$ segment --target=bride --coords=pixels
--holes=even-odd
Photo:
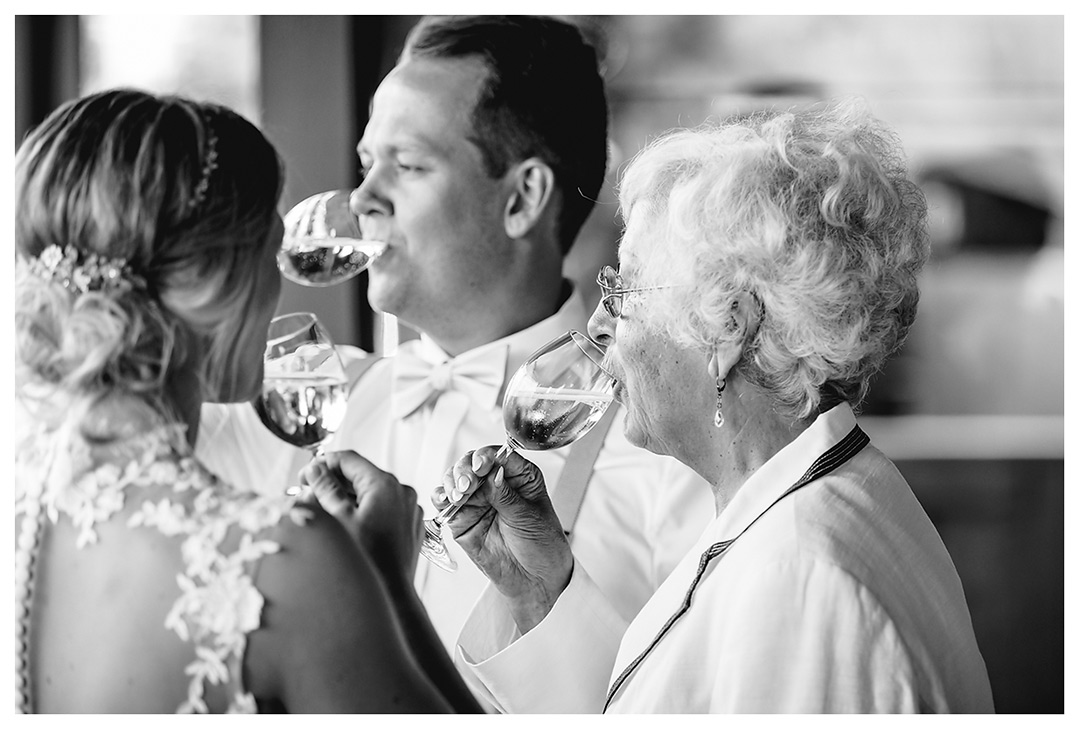
[[[16,459],[16,710],[26,712],[428,712],[477,709],[411,590],[420,530],[414,492],[383,473],[375,487],[384,525],[409,525],[400,531],[349,529],[316,502],[236,492],[199,464],[191,454],[203,401],[248,401],[260,391],[263,341],[281,289],[274,257],[283,231],[276,207],[282,184],[282,169],[274,148],[254,126],[224,107],[118,89],[64,104],[28,136],[17,153],[15,167],[16,331],[16,398],[24,413]]]

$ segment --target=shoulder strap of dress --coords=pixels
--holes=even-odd
[[[587,486],[592,474],[594,465],[618,408],[617,404],[613,404],[594,427],[584,436],[572,444],[557,484],[551,496],[555,511],[567,536],[571,534],[577,519]]]

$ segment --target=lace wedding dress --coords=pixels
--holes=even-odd
[[[181,592],[167,615],[162,616],[162,630],[171,631],[192,647],[186,700],[177,708],[178,712],[208,712],[204,696],[207,683],[226,686],[230,699],[229,712],[256,712],[255,698],[243,688],[241,667],[248,634],[258,628],[264,600],[251,579],[259,559],[279,551],[279,544],[258,537],[259,533],[286,517],[302,524],[312,513],[289,497],[272,497],[236,491],[222,483],[194,459],[180,426],[167,426],[127,441],[105,461],[80,439],[40,432],[27,439],[16,451],[16,519],[23,522],[16,549],[16,710],[33,711],[29,645],[35,566],[46,520],[69,519],[76,528],[78,549],[92,551],[99,537],[94,527],[125,514],[127,530],[155,530],[178,541],[185,569],[176,579]]]

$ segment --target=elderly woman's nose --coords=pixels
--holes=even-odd
[[[614,340],[614,322],[601,302],[597,304],[595,309],[589,320],[587,328],[588,334],[595,340],[603,346],[609,346]]]

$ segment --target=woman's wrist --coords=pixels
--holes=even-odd
[[[518,593],[512,597],[506,596],[509,611],[521,634],[525,634],[541,623],[551,611],[571,580],[573,569],[572,559],[566,570],[565,575],[555,580],[541,581],[532,584],[532,589]]]

